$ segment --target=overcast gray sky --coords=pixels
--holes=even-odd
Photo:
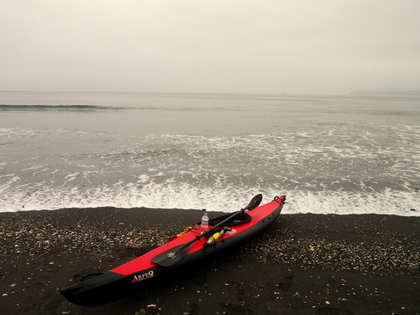
[[[420,89],[420,0],[292,0],[112,0],[0,0],[0,90],[120,91],[127,92],[301,93],[306,94],[346,94],[357,89],[408,90]]]

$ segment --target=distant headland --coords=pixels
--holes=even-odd
[[[420,95],[420,90],[389,90],[385,91],[377,90],[358,90],[350,93],[350,95]]]

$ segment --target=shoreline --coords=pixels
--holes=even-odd
[[[172,210],[139,208],[125,209],[107,208],[45,210],[0,213],[0,239],[3,246],[0,250],[0,297],[5,313],[16,314],[125,314],[249,314],[276,314],[283,312],[290,314],[420,314],[420,217],[408,217],[388,215],[358,215],[281,214],[279,218],[264,234],[234,250],[228,255],[202,265],[165,286],[138,293],[113,303],[93,308],[82,307],[69,303],[57,290],[79,280],[83,274],[108,270],[132,259],[165,242],[167,238],[200,220],[201,212],[196,210]],[[209,212],[210,217],[217,216],[221,212]]]

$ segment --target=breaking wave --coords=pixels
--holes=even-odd
[[[114,107],[94,105],[8,105],[2,104],[4,105],[0,105],[0,111],[57,111],[55,110],[62,111],[82,111],[97,110],[122,109],[122,107]]]

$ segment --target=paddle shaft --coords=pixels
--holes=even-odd
[[[237,215],[244,212],[247,209],[241,209],[241,210],[236,212],[227,218],[223,220],[215,225],[210,229],[195,237],[195,238],[188,242],[182,245],[178,250],[180,250],[187,247],[204,236],[207,235],[208,235],[217,228],[219,227]]]
[[[230,216],[215,225],[210,229],[204,232],[200,235],[196,237],[192,240],[184,244],[185,245],[180,248],[184,248],[188,246],[202,237],[209,234],[217,228],[221,226],[233,218],[237,215],[244,212],[246,210],[252,210],[260,204],[262,199],[262,195],[259,194],[252,199],[248,206],[234,213]]]

